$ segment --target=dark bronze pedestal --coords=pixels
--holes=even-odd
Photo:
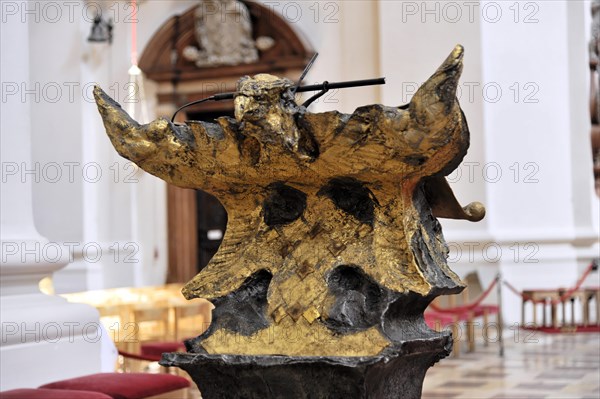
[[[209,355],[184,353],[165,353],[161,362],[163,366],[177,366],[186,371],[193,379],[200,389],[203,399],[225,398],[230,399],[261,399],[268,398],[305,399],[351,399],[358,398],[381,399],[415,399],[421,397],[422,385],[427,369],[451,352],[452,338],[448,332],[435,338],[403,342],[387,349],[380,356],[362,357],[300,357],[276,356]]]

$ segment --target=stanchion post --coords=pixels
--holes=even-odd
[[[497,314],[499,345],[499,356],[504,358],[504,346],[503,333],[502,300],[502,288],[503,282],[501,273],[499,272],[496,277],[497,281],[497,286],[498,308],[498,316]]]

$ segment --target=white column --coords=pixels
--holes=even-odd
[[[165,282],[167,268],[166,205],[166,184],[157,178],[136,169],[134,164],[118,155],[108,139],[95,103],[87,98],[92,92],[88,91],[81,109],[82,153],[83,163],[99,165],[103,176],[96,182],[89,180],[83,182],[83,230],[84,242],[98,243],[102,251],[102,257],[96,262],[85,261],[85,267],[88,272],[87,289],[97,289],[130,286],[159,285]],[[103,14],[114,19],[113,43],[85,43],[83,47],[84,59],[80,68],[82,82],[95,82],[125,108],[138,98],[130,98],[128,70],[130,66],[130,23],[127,19],[128,15],[113,4],[97,3],[104,7]],[[150,3],[139,4],[137,20],[148,22],[140,26],[148,27],[140,37],[138,48],[143,49],[147,41],[160,25],[171,16],[174,8],[180,9],[187,2],[163,3]],[[82,36],[89,32],[90,24],[84,21],[82,25]]]
[[[447,178],[457,198],[463,206],[476,200],[487,206],[487,187],[483,172],[486,163],[485,148],[487,137],[484,133],[483,109],[486,99],[483,93],[484,82],[480,62],[481,56],[480,21],[472,2],[379,1],[379,41],[381,75],[387,77],[387,84],[382,87],[382,103],[390,106],[408,103],[419,86],[430,77],[458,43],[465,47],[464,67],[457,91],[457,97],[467,119],[471,134],[470,147],[462,164]],[[477,270],[483,288],[490,284],[498,270],[498,260],[493,251],[495,244],[489,230],[489,215],[481,221],[476,223],[460,220],[440,219],[445,237],[450,249],[449,265],[460,277]],[[495,292],[489,299],[494,300]]]
[[[486,163],[498,165],[489,174],[503,173],[496,182],[487,184],[488,196],[488,216],[491,231],[506,256],[501,257],[501,270],[504,278],[519,289],[569,287],[575,283],[584,266],[597,251],[593,246],[599,240],[592,221],[593,207],[598,205],[593,196],[591,169],[592,165],[589,136],[588,91],[588,74],[584,18],[584,2],[562,1],[530,2],[485,2],[480,4],[483,79],[503,91],[499,96],[491,87],[488,95],[498,99],[484,103],[484,118]],[[505,289],[503,299],[506,323],[514,323],[520,319],[520,299]]]
[[[40,157],[63,161],[65,150],[50,146],[48,142],[60,140],[68,144],[67,149],[77,155],[74,180],[79,191],[76,196],[59,192],[50,199],[59,200],[63,210],[72,208],[81,210],[78,220],[68,220],[72,224],[78,224],[80,236],[69,241],[76,241],[74,261],[55,275],[54,282],[56,291],[61,293],[128,286],[159,285],[164,283],[166,272],[166,198],[164,182],[148,174],[137,172],[131,162],[119,156],[112,146],[106,134],[92,94],[93,84],[98,84],[126,108],[129,101],[127,70],[129,66],[128,50],[130,43],[129,33],[130,23],[124,23],[127,16],[118,3],[96,3],[87,9],[91,14],[97,7],[104,6],[103,15],[115,23],[113,44],[87,42],[92,24],[88,16],[59,24],[36,24],[33,29],[39,36],[52,37],[65,44],[65,49],[48,48],[35,42],[36,50],[32,52],[33,69],[32,74],[42,81],[75,81],[77,90],[76,98],[68,107],[70,118],[66,121],[50,107],[40,104],[34,106],[47,116],[46,122],[36,122],[34,126],[34,148]],[[47,212],[49,190],[36,190],[34,194],[34,208],[37,215]],[[63,223],[55,218],[45,222],[47,235],[65,241],[69,237],[59,231]],[[41,126],[49,120],[64,128],[49,138],[42,129],[35,129],[35,125]],[[44,60],[57,54],[65,59],[73,59],[66,66],[59,63],[43,64]],[[57,184],[51,184],[56,194]],[[162,19],[154,27],[161,25]],[[67,196],[71,202],[64,201]]]
[[[62,298],[42,294],[37,287],[40,279],[63,267],[68,261],[69,256],[38,234],[33,221],[31,184],[22,182],[20,173],[13,174],[15,164],[20,172],[23,166],[31,165],[31,114],[29,100],[21,98],[22,89],[29,86],[29,24],[22,22],[20,14],[7,16],[1,25],[1,79],[5,90],[10,85],[19,89],[17,95],[6,96],[2,101],[1,136],[2,176],[1,205],[1,235],[2,257],[0,265],[0,316],[2,332],[2,341],[0,347],[0,391],[20,387],[34,387],[51,381],[100,371],[100,333],[97,310],[85,305],[68,303]]]

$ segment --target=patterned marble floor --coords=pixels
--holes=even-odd
[[[448,358],[441,361],[428,371],[424,384],[423,399],[452,398],[476,399],[491,398],[522,399],[561,398],[600,399],[600,334],[595,333],[577,334],[545,334],[532,331],[515,333],[507,331],[505,335],[505,351],[503,359],[499,356],[497,343],[491,343],[486,348],[479,341],[475,352],[462,354],[459,358]]]

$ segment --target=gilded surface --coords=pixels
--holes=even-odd
[[[235,118],[219,118],[215,123],[197,122],[175,125],[163,118],[142,126],[133,120],[99,88],[95,89],[96,100],[108,134],[118,152],[152,174],[177,186],[204,190],[218,197],[228,212],[228,225],[221,247],[207,267],[185,286],[183,293],[188,298],[218,299],[238,290],[249,277],[263,269],[273,275],[268,287],[266,317],[270,325],[240,338],[236,332],[223,328],[202,340],[202,348],[210,353],[358,356],[377,354],[390,343],[389,336],[373,326],[342,334],[325,326],[338,294],[332,289],[332,272],[343,265],[357,268],[381,288],[396,293],[412,293],[425,297],[461,291],[463,283],[446,265],[447,249],[436,216],[480,220],[485,210],[478,202],[461,209],[443,177],[457,167],[467,150],[469,138],[468,128],[455,94],[462,67],[463,48],[458,45],[438,70],[417,92],[409,104],[399,107],[376,105],[362,106],[350,115],[337,112],[311,113],[294,102],[290,93],[291,81],[264,74],[240,79],[235,100]]]

